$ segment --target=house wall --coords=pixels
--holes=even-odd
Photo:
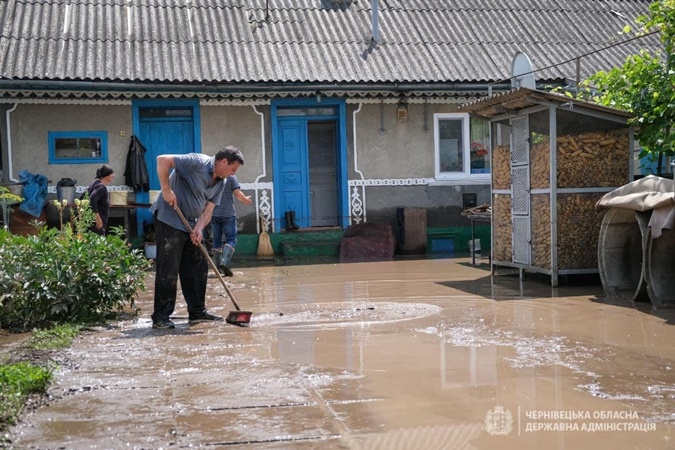
[[[272,166],[269,154],[269,147],[271,142],[269,121],[270,113],[269,106],[232,106],[202,106],[200,110],[201,118],[201,136],[203,153],[214,154],[218,150],[231,145],[235,146],[242,152],[245,164],[239,168],[236,175],[242,185],[251,184],[258,182],[272,181]],[[255,191],[244,187],[243,192],[254,199],[254,204],[247,206],[235,200],[235,205],[238,218],[238,233],[257,233],[257,217],[255,201]],[[267,148],[263,149],[263,139],[260,116],[256,111],[264,114],[265,122],[264,141]],[[267,158],[266,165],[267,176],[263,177],[263,158]],[[263,152],[268,153],[264,157]]]
[[[239,168],[236,175],[241,183],[253,183],[262,172],[263,159],[260,117],[251,106],[202,106],[200,110],[201,118],[201,138],[203,153],[213,154],[217,151],[230,145],[234,146],[241,150],[244,157],[245,164]],[[263,112],[267,119],[266,123],[269,129],[269,106],[256,107],[258,111]],[[269,136],[265,141],[269,143]]]
[[[48,131],[108,131],[108,146],[109,164],[115,171],[116,177],[114,185],[124,185],[124,171],[130,136],[132,131],[131,108],[127,106],[20,104],[11,114],[11,134],[14,176],[18,179],[22,169],[31,173],[46,175],[50,185],[55,185],[62,178],[71,178],[77,180],[77,185],[88,185],[95,177],[96,169],[102,164],[48,164]],[[126,136],[120,136],[121,130]]]
[[[433,113],[452,112],[457,108],[452,104],[429,104],[426,115],[424,104],[409,104],[408,122],[397,122],[395,104],[385,104],[382,116],[380,104],[363,104],[356,116],[356,142],[354,142],[354,113],[360,105],[349,103],[347,110],[347,164],[349,180],[363,180],[377,185],[366,185],[363,190],[367,221],[387,221],[396,227],[396,209],[410,207],[427,208],[427,227],[442,227],[469,226],[469,222],[462,215],[462,193],[477,193],[477,204],[490,203],[490,185],[460,185],[434,181],[434,146]],[[130,138],[132,131],[132,105],[69,105],[19,104],[11,114],[11,131],[14,177],[22,170],[45,175],[53,187],[61,178],[75,178],[79,185],[89,185],[99,164],[48,165],[48,131],[104,130],[108,132],[109,164],[117,171],[114,186],[124,185],[124,173]],[[228,145],[234,145],[243,151],[245,162],[237,174],[246,194],[255,196],[254,183],[271,182],[273,171],[270,106],[202,105],[200,109],[202,152],[212,154]],[[255,207],[237,203],[240,233],[257,233],[257,215]],[[260,113],[264,116],[264,137],[261,131],[261,118]],[[419,184],[420,179],[432,181]]]
[[[434,123],[433,117],[434,113],[452,113],[458,108],[455,104],[429,104],[425,115],[425,104],[408,104],[408,122],[397,122],[396,104],[385,104],[383,114],[380,104],[364,104],[356,115],[356,157],[359,171],[366,180],[380,180],[383,185],[365,187],[365,202],[368,220],[389,222],[396,226],[396,208],[427,208],[427,227],[443,227],[466,226],[470,223],[461,213],[463,209],[463,193],[473,193],[477,194],[477,204],[490,203],[490,184],[462,184],[434,181],[435,170]],[[359,105],[349,105],[348,111],[349,129],[349,153],[350,180],[362,178],[354,169],[353,114]],[[413,185],[415,178],[432,180],[429,184]]]

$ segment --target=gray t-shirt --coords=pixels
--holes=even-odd
[[[174,169],[169,176],[170,186],[176,196],[179,207],[191,226],[195,225],[196,221],[203,211],[209,201],[218,204],[225,184],[222,178],[212,179],[215,161],[215,157],[197,153],[174,156]],[[171,206],[164,199],[161,192],[149,210],[157,217],[157,219],[177,229],[187,231],[182,222]]]
[[[240,185],[236,176],[234,175],[229,175],[225,181],[225,187],[221,196],[219,205],[214,208],[213,217],[225,218],[236,217],[236,212],[234,204],[234,191],[240,189]]]

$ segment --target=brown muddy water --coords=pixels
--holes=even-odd
[[[59,369],[49,404],[27,414],[11,431],[14,449],[117,449],[224,448],[287,449],[675,449],[675,311],[633,307],[629,302],[605,298],[599,284],[552,287],[544,281],[505,275],[491,277],[489,271],[468,266],[466,258],[367,263],[264,267],[237,269],[230,288],[242,308],[254,312],[249,328],[220,323],[188,326],[184,300],[179,295],[175,330],[151,330],[152,276],[148,279],[149,290],[140,297],[141,317],[82,335],[68,352],[71,363]],[[209,278],[209,311],[226,316],[233,308],[217,279]]]

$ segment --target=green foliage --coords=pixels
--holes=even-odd
[[[81,327],[79,325],[67,324],[62,324],[49,329],[39,330],[34,330],[28,344],[28,348],[35,350],[54,350],[68,347],[71,345],[74,338],[79,335]]]
[[[132,250],[120,236],[120,229],[112,236],[103,236],[87,231],[87,204],[75,219],[75,232],[68,225],[61,230],[41,228],[36,236],[15,236],[0,229],[0,262],[0,328],[24,330],[47,327],[53,324],[72,323],[90,323],[104,320],[110,313],[123,310],[126,305],[132,306],[137,291],[145,289],[145,271],[151,266],[139,250]]]
[[[14,423],[17,415],[22,409],[27,397],[31,394],[36,393],[44,393],[49,385],[53,376],[52,372],[48,369],[36,366],[26,362],[21,362],[7,365],[0,365],[0,425]]]
[[[588,79],[585,84],[594,87],[601,92],[593,100],[604,105],[632,112],[637,116],[633,121],[636,126],[636,136],[645,150],[641,156],[656,154],[675,155],[675,137],[672,132],[672,125],[675,121],[675,56],[674,52],[675,24],[675,0],[654,1],[650,6],[649,14],[638,18],[637,34],[646,34],[657,30],[664,47],[664,52],[655,54],[645,51],[628,58],[623,66],[606,72],[599,72]],[[626,33],[635,32],[631,27],[627,27],[622,30]]]
[[[17,415],[21,412],[29,395],[45,393],[53,378],[53,371],[56,367],[55,363],[51,356],[52,351],[68,347],[72,344],[73,339],[79,334],[81,327],[76,325],[64,324],[48,329],[34,330],[28,340],[12,351],[6,363],[0,365],[0,430],[11,424],[15,423]],[[0,438],[0,447],[3,443],[2,438]]]

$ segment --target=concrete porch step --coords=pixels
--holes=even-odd
[[[305,242],[301,241],[290,242],[286,242],[281,245],[283,256],[287,258],[304,257],[331,256],[337,257],[339,254],[339,250],[340,240],[326,240],[324,241],[309,241]]]

